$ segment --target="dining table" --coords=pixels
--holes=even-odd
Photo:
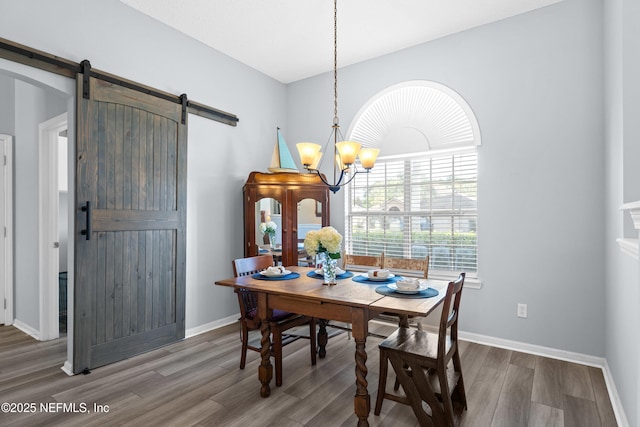
[[[369,426],[368,419],[370,411],[370,396],[368,392],[366,339],[369,333],[368,322],[382,313],[397,315],[402,326],[408,326],[408,316],[427,316],[443,301],[448,281],[426,279],[425,284],[430,296],[422,297],[418,294],[410,294],[391,291],[391,287],[385,281],[369,280],[365,273],[348,271],[338,276],[336,285],[325,285],[322,277],[314,268],[297,266],[288,266],[288,274],[281,277],[268,277],[256,274],[214,281],[216,285],[248,289],[255,292],[258,298],[258,316],[261,321],[261,360],[258,370],[261,397],[268,397],[271,391],[270,386],[273,369],[270,360],[271,348],[269,321],[274,310],[282,310],[321,319],[318,335],[319,355],[322,359],[326,355],[327,335],[326,320],[350,323],[355,344],[355,373],[356,393],[354,397],[354,411],[358,419],[358,426]],[[396,275],[395,280],[401,279],[401,275]]]

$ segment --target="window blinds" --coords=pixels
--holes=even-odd
[[[345,247],[348,253],[363,255],[377,255],[384,251],[385,257],[420,258],[430,255],[430,272],[453,276],[462,270],[474,277],[477,270],[477,154],[475,148],[452,152],[417,154],[400,158],[380,159],[369,174],[358,176],[349,186],[346,196]]]

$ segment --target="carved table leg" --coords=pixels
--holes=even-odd
[[[366,365],[367,358],[366,347],[366,338],[368,334],[368,320],[363,310],[354,310],[352,313],[352,332],[356,345],[355,358],[356,366],[355,370],[356,378],[356,394],[354,398],[354,409],[358,419],[358,427],[369,426],[368,417],[370,410],[370,396],[367,389],[368,383],[366,379],[368,371]]]
[[[272,378],[272,370],[273,368],[270,361],[271,352],[270,331],[270,327],[269,320],[261,320],[261,331],[262,335],[261,340],[261,363],[259,366],[259,379],[262,385],[260,391],[261,397],[268,397],[270,394],[270,382]]]
[[[411,327],[410,326],[408,315],[399,315],[399,327],[407,328]]]
[[[327,320],[325,319],[318,319],[319,330],[317,334],[318,354],[320,358],[325,358],[326,354],[326,347],[328,340],[328,335],[326,330]]]

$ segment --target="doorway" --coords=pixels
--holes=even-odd
[[[40,227],[40,340],[48,340],[58,338],[61,331],[66,332],[68,250],[68,225],[69,221],[68,196],[68,148],[67,139],[68,117],[66,112],[40,124],[39,158],[40,168],[40,213],[39,217]]]

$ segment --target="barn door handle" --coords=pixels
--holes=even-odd
[[[91,225],[92,221],[91,209],[91,205],[90,201],[87,201],[85,205],[81,207],[81,211],[85,212],[86,214],[86,229],[80,231],[81,234],[86,236],[86,240],[90,240],[91,232],[92,234],[92,229]]]

